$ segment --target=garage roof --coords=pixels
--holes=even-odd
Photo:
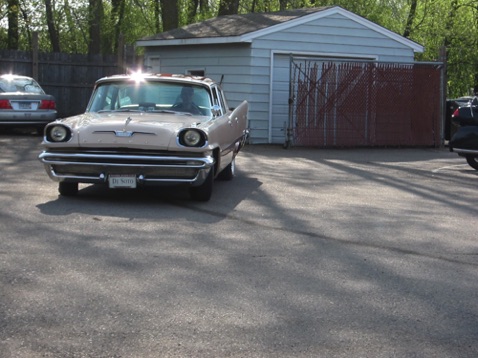
[[[416,52],[423,52],[423,46],[416,43],[338,6],[328,6],[326,7],[305,8],[275,12],[261,13],[253,13],[238,15],[227,15],[209,19],[204,21],[143,38],[137,41],[137,45],[142,47],[222,43],[250,43],[257,37],[280,31],[287,28],[335,14],[340,14],[401,43],[411,48]]]

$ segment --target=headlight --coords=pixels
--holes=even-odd
[[[178,140],[179,138],[179,143],[184,146],[191,147],[203,147],[206,143],[206,136],[204,132],[194,129],[188,129],[179,133]]]
[[[53,125],[55,126],[48,127],[46,133],[46,139],[50,142],[64,142],[68,141],[71,137],[71,130],[67,127],[63,125]]]

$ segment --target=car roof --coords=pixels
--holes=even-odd
[[[31,77],[22,75],[10,74],[2,74],[1,76],[0,74],[0,78],[13,79],[34,79]]]
[[[139,73],[113,75],[102,78],[96,81],[96,84],[110,81],[133,80],[139,78],[152,81],[156,80],[173,82],[194,84],[201,85],[205,85],[210,86],[216,83],[215,81],[209,78],[205,77],[188,75],[174,74],[150,73]]]

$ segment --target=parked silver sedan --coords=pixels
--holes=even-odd
[[[19,126],[32,126],[42,130],[45,125],[55,120],[57,115],[55,98],[51,95],[46,94],[39,84],[33,78],[25,76],[7,74],[0,76],[0,126],[18,127]]]
[[[219,83],[207,78],[179,75],[135,74],[106,77],[97,81],[85,114],[58,120],[46,126],[43,144],[44,150],[39,157],[51,179],[58,182],[60,195],[69,196],[77,194],[79,183],[104,184],[111,189],[136,187],[150,185],[164,186],[171,185],[184,185],[189,187],[191,199],[204,202],[211,198],[214,178],[229,180],[234,176],[235,158],[245,143],[248,134],[247,123],[248,102],[244,101],[234,109],[229,108]]]

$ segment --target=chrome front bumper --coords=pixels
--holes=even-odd
[[[186,184],[197,186],[203,183],[215,162],[213,156],[190,157],[144,154],[83,153],[51,152],[46,150],[39,155],[39,160],[44,164],[46,172],[52,180],[83,183],[107,183],[109,175],[135,175],[138,184],[149,185]]]

